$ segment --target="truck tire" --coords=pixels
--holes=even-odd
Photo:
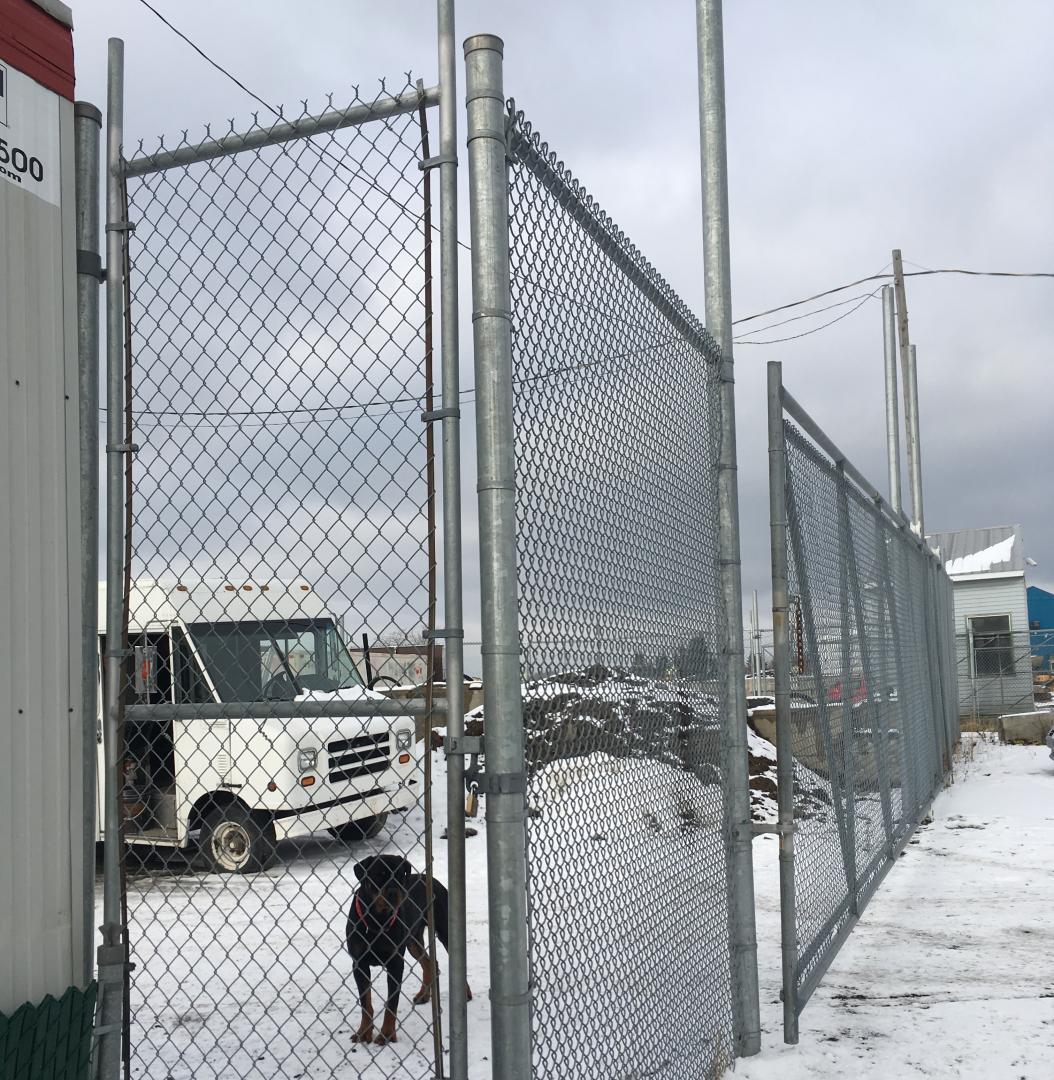
[[[335,838],[348,845],[377,837],[388,820],[388,812],[383,812],[374,816],[351,821],[338,826],[329,827],[327,831]]]
[[[276,842],[272,823],[255,816],[241,803],[232,803],[212,808],[205,815],[201,832],[200,848],[213,870],[220,873],[249,873],[264,870],[274,856]]]

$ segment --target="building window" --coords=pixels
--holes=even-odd
[[[997,676],[1014,674],[1013,640],[1011,632],[1010,617],[1006,615],[974,617],[969,620],[973,663],[973,671],[976,676]]]

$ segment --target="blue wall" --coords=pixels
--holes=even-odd
[[[1031,652],[1033,656],[1042,658],[1042,668],[1049,670],[1054,668],[1054,594],[1035,586],[1027,586],[1027,599],[1031,644]]]

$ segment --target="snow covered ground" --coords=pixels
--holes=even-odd
[[[955,784],[937,798],[933,823],[923,828],[882,885],[801,1017],[801,1043],[795,1048],[781,1045],[777,843],[769,835],[755,841],[764,1051],[736,1065],[736,1074],[751,1080],[860,1076],[882,1078],[1048,1078],[1054,1075],[1054,767],[1042,747],[1004,747],[976,738],[972,755],[957,766]],[[403,1002],[399,1043],[380,1049],[350,1043],[357,1008],[343,939],[345,912],[354,889],[353,863],[370,851],[402,851],[421,867],[421,812],[391,818],[380,837],[349,849],[324,837],[280,846],[280,862],[262,875],[225,877],[194,869],[143,875],[130,882],[131,911],[137,934],[133,1038],[139,1044],[132,1075],[159,1080],[250,1077],[260,1080],[354,1077],[371,1080],[430,1076],[429,1010]],[[468,954],[475,1000],[469,1004],[472,1080],[490,1080],[485,824],[480,816],[468,841]],[[447,880],[443,758],[436,754],[436,874]],[[771,772],[767,743],[751,739],[755,776]],[[571,782],[582,761],[548,767],[561,785]],[[669,858],[683,838],[661,830],[654,838]],[[775,811],[766,790],[755,792],[756,813]],[[612,779],[634,762],[610,760]],[[405,986],[411,996],[418,984],[411,970]],[[595,1001],[593,1015],[602,1023],[606,1015]],[[641,812],[641,836],[651,826]]]
[[[1047,1080],[1054,1075],[1054,764],[1043,747],[1010,747],[964,735],[967,759],[957,764],[954,784],[937,797],[932,824],[923,827],[887,876],[801,1016],[799,1046],[783,1046],[781,1028],[777,843],[769,836],[755,842],[755,859],[763,1033],[763,1053],[737,1064],[736,1074],[749,1080],[862,1077],[890,1080],[922,1078],[976,1078],[980,1080]]]

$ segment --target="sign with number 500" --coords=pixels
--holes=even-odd
[[[21,72],[5,64],[0,64],[0,180],[22,188],[54,205],[59,205],[59,187],[57,173],[59,138],[59,105],[57,96]]]

